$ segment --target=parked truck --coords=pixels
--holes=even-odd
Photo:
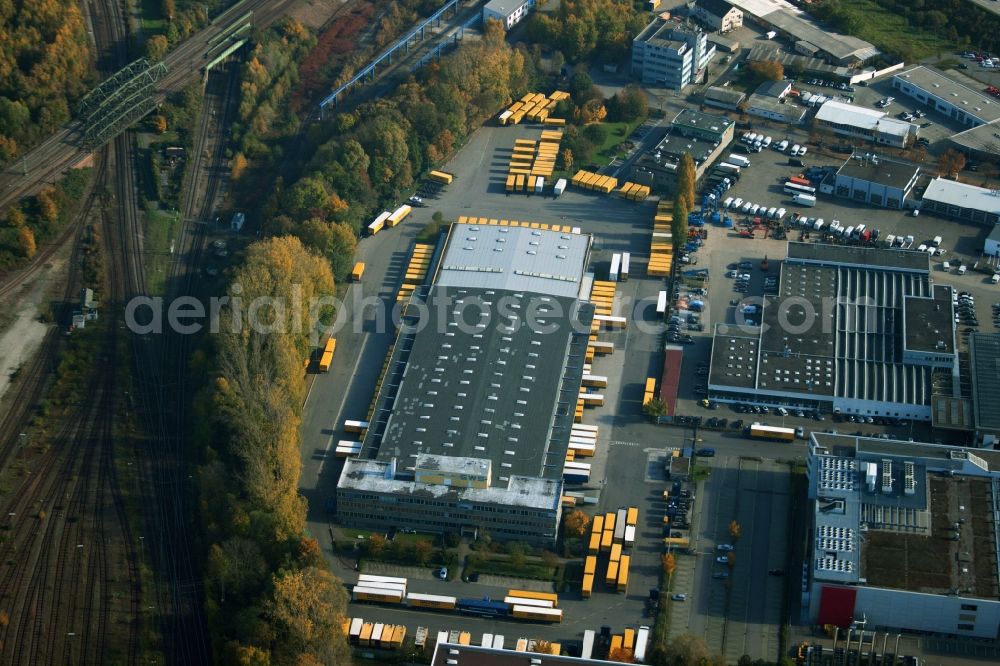
[[[730,154],[726,159],[727,163],[733,164],[743,168],[749,167],[751,163],[749,159],[744,156],[736,154]]]
[[[727,162],[723,162],[715,167],[719,170],[727,173],[738,174],[740,173],[741,168],[735,164]]]
[[[354,266],[352,270],[351,277],[353,282],[358,282],[362,279],[365,269],[365,264],[362,262],[357,262]]]
[[[816,205],[816,198],[814,195],[802,194],[795,194],[792,199],[795,204],[806,207],[812,207]]]
[[[566,189],[567,182],[565,178],[560,178],[554,185],[553,192],[556,197],[560,196]]]

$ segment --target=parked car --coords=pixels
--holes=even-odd
[[[678,602],[682,602],[686,601],[687,597],[686,594],[682,593],[678,593],[671,596],[671,600]]]

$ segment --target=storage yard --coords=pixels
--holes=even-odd
[[[558,590],[560,623],[534,603],[515,603],[501,576],[471,584],[410,577],[406,596],[393,595],[394,602],[358,598],[349,611],[365,625],[380,622],[431,637],[457,630],[456,641],[495,643],[499,634],[506,645],[527,647],[534,640],[609,647],[634,642],[641,626],[654,624],[649,608],[672,603],[671,635],[693,631],[706,637],[711,648],[735,659],[744,652],[766,655],[776,650],[783,579],[761,575],[786,565],[762,554],[769,539],[782,532],[789,508],[788,467],[774,460],[802,455],[796,426],[807,433],[819,424],[808,414],[757,418],[769,427],[755,428],[731,414],[706,409],[711,335],[715,324],[734,326],[759,314],[753,306],[731,303],[766,292],[782,265],[789,236],[815,241],[815,221],[808,237],[800,218],[838,220],[842,230],[863,218],[870,243],[877,228],[881,239],[912,236],[916,244],[940,234],[951,252],[968,253],[962,225],[789,189],[789,184],[818,190],[809,175],[825,172],[787,166],[787,157],[773,150],[747,155],[725,153],[712,189],[730,178],[717,197],[723,209],[691,224],[691,237],[674,253],[671,202],[653,200],[633,183],[583,170],[561,182],[546,169],[559,133],[522,124],[482,129],[446,167],[450,177],[392,230],[388,212],[375,238],[361,242],[358,256],[367,269],[357,288],[365,295],[403,305],[441,279],[440,269],[456,262],[442,259],[441,242],[412,242],[434,211],[467,226],[470,248],[504,228],[592,236],[581,292],[593,310],[564,450],[549,453],[561,460],[559,514],[578,506],[594,516],[587,538],[588,552],[579,563],[581,579]],[[331,369],[331,376],[354,377],[343,399],[338,428],[347,417],[376,423],[383,408],[377,388],[392,371],[394,331],[372,332],[367,338],[362,357]],[[762,533],[738,543],[733,596],[717,596],[728,587],[712,577],[725,571],[686,556],[688,549],[712,550],[729,539],[726,526],[735,518]],[[720,468],[710,482],[673,487],[665,471],[684,469],[682,451],[691,446],[687,422],[696,416],[702,424],[698,434],[723,456],[699,464]],[[682,600],[650,599],[650,590],[659,587],[660,559],[666,548],[674,550],[679,564],[672,591],[687,596]],[[347,438],[347,465],[363,476],[361,460],[377,455],[369,424],[363,431]],[[481,618],[460,612],[460,600],[484,599],[507,607],[487,630]],[[681,428],[652,425],[641,412],[653,396],[660,398]],[[341,466],[328,463],[315,476],[318,497],[329,497]],[[907,432],[911,426],[864,425],[870,432]],[[740,461],[741,449],[764,454],[763,462]],[[692,536],[696,527],[716,536],[706,544]],[[673,288],[664,279],[677,264],[681,278]],[[435,615],[420,611],[422,604],[446,604]],[[736,496],[745,498],[735,515],[725,508]],[[806,163],[834,167],[828,159],[809,156]],[[812,207],[793,200],[798,194],[817,198]],[[965,288],[977,289],[965,275],[956,277]],[[764,500],[765,487],[783,489]],[[598,632],[606,625],[612,630],[602,639]],[[442,610],[459,611],[451,620]],[[621,510],[626,520],[618,535]],[[774,238],[779,224],[785,237]]]

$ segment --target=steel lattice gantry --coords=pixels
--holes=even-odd
[[[145,59],[140,59],[125,67],[85,96],[78,107],[77,116],[81,123],[84,143],[92,148],[101,145],[123,131],[133,123],[154,109],[156,105],[154,98],[155,86],[168,72],[164,62],[151,63]]]

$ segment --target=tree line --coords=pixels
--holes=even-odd
[[[552,13],[535,12],[529,21],[527,29],[529,38],[532,42],[554,48],[570,63],[601,60],[608,62],[617,62],[629,55],[633,37],[643,28],[647,21],[646,15],[636,10],[631,0],[562,0],[557,10]]]
[[[286,305],[286,309],[265,308],[254,327],[246,307],[229,309],[223,316],[222,334],[211,337],[212,355],[197,351],[190,365],[196,382],[203,386],[194,404],[197,440],[204,448],[204,462],[198,474],[200,508],[208,549],[205,576],[205,603],[216,661],[227,664],[328,664],[349,662],[349,649],[340,626],[347,598],[343,585],[329,571],[317,541],[305,535],[306,501],[298,492],[300,469],[300,423],[306,388],[303,362],[312,349],[308,317],[298,321],[289,304],[299,297],[302,303],[334,293],[334,281],[329,265],[295,238],[283,235],[249,245],[245,259],[233,272],[228,295],[249,304],[261,296]]]
[[[0,164],[15,159],[70,118],[70,108],[86,91],[93,78],[90,63],[90,46],[83,20],[77,3],[70,0],[24,0],[14,2],[0,1],[0,127]]]
[[[1000,50],[1000,35],[996,32],[997,20],[995,15],[972,3],[961,0],[869,0],[876,5],[904,19],[916,33],[924,32],[947,39],[958,48],[973,48],[991,51]],[[863,6],[857,7],[854,3],[837,0],[826,0],[811,7],[818,18],[828,21],[845,33],[858,34],[866,24],[867,19]],[[906,61],[914,60],[914,53],[905,45],[899,45],[891,55]]]
[[[311,126],[305,143],[316,148],[306,154],[299,176],[289,183],[272,176],[284,153],[260,138],[269,123],[259,118],[273,99],[272,109],[280,108],[280,92],[288,92],[294,84],[291,61],[308,48],[308,43],[288,36],[300,34],[287,22],[277,29],[287,54],[270,56],[279,67],[288,59],[288,87],[260,96],[262,88],[275,88],[261,77],[272,76],[275,65],[260,67],[252,60],[247,69],[242,100],[239,154],[246,162],[238,191],[260,207],[265,231],[273,235],[291,234],[332,263],[335,276],[343,276],[349,269],[355,240],[366,221],[380,210],[394,205],[410,190],[420,175],[445,158],[497,109],[524,93],[535,74],[533,59],[522,49],[509,47],[499,23],[488,24],[481,42],[470,43],[421,70],[418,74],[396,88],[390,96],[362,104],[353,111],[338,113],[328,122]]]

